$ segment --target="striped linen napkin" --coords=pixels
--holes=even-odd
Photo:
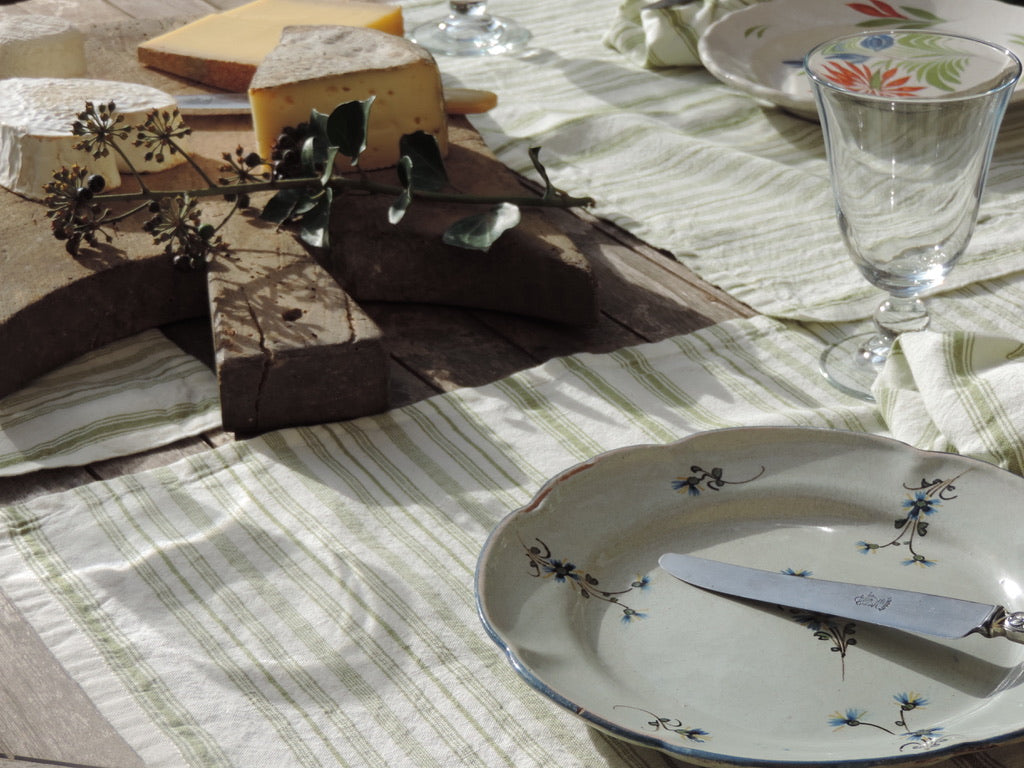
[[[616,17],[604,38],[605,44],[629,58],[633,62],[647,68],[658,68],[701,65],[697,44],[702,33],[714,22],[728,14],[762,0],[626,0],[620,6]]]
[[[876,399],[893,436],[922,448],[954,452],[988,461],[1018,474],[1024,474],[1024,341],[962,332],[939,333],[924,331],[902,336],[874,388]]]
[[[0,477],[60,466],[76,466],[139,452],[213,429],[220,424],[219,396],[215,375],[196,359],[182,351],[157,330],[150,330],[101,348],[43,376],[26,387],[0,400]]]
[[[816,372],[820,341],[796,327],[762,317],[726,322],[693,334],[602,355],[560,358],[481,388],[459,390],[392,412],[342,424],[285,430],[234,443],[156,470],[96,483],[0,510],[6,524],[0,537],[0,586],[82,688],[148,766],[422,766],[663,768],[665,756],[605,737],[540,697],[517,677],[481,628],[473,601],[474,564],[489,530],[507,514],[527,502],[549,477],[600,452],[637,443],[665,443],[701,430],[742,425],[796,425],[888,434],[876,408],[835,392]],[[947,762],[944,768],[1020,768],[1023,749],[1005,747]]]

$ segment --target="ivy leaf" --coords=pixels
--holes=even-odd
[[[314,108],[311,111],[309,120],[310,130],[308,135],[319,135],[329,144],[327,129],[327,123],[329,115],[321,112]]]
[[[307,175],[318,177],[326,166],[329,149],[327,142],[322,135],[315,134],[306,138],[301,147],[300,156],[302,166]]]
[[[338,148],[339,152],[352,159],[352,165],[357,165],[359,156],[366,148],[369,114],[375,97],[371,96],[367,100],[346,102],[336,107],[326,119],[325,133],[328,144]]]
[[[304,214],[313,208],[316,203],[306,189],[285,189],[277,192],[267,203],[260,214],[260,219],[280,225],[293,218]]]
[[[449,245],[476,250],[485,251],[507,230],[517,226],[521,219],[520,209],[514,204],[503,202],[484,213],[472,215],[454,223],[443,235],[443,242]]]
[[[543,199],[550,199],[557,196],[557,191],[551,182],[545,168],[539,159],[540,147],[532,147],[527,151],[535,169],[541,177],[545,184],[545,190],[543,194]]]
[[[334,162],[338,152],[338,148],[334,146],[330,146],[327,151],[323,168],[320,179],[321,186],[326,188],[332,177],[334,168]]]
[[[314,248],[327,248],[329,244],[329,231],[330,215],[333,196],[333,191],[329,188],[325,188],[317,198],[315,206],[302,217],[301,226],[299,235],[302,241]]]
[[[415,166],[409,155],[403,155],[400,159],[396,170],[403,190],[399,197],[390,205],[388,212],[388,221],[393,225],[398,224],[404,216],[412,202],[412,194]]]
[[[422,131],[417,131],[411,134],[403,135],[400,140],[399,149],[402,156],[408,156],[412,162],[412,183],[416,188],[431,191],[440,191],[448,182],[448,178],[436,136]]]

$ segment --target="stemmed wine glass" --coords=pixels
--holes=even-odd
[[[515,53],[524,49],[531,36],[526,28],[511,20],[494,16],[488,13],[486,0],[450,0],[448,16],[415,27],[409,38],[433,52],[448,55],[491,55]]]
[[[920,295],[940,285],[966,249],[974,229],[993,147],[1008,100],[1021,74],[1021,62],[1007,49],[965,36],[925,31],[876,31],[849,35],[821,44],[806,55],[803,66],[811,81],[825,140],[839,228],[852,259],[866,279],[889,294],[874,314],[875,333],[831,345],[822,356],[822,371],[831,382],[848,393],[872,401],[871,386],[899,333],[924,329],[930,320]]]

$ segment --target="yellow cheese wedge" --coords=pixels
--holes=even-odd
[[[401,7],[377,2],[349,0],[255,0],[231,10],[210,15],[140,44],[137,50],[139,61],[143,64],[169,73],[230,91],[246,91],[260,62],[278,44],[284,27],[294,25],[339,25],[373,28],[398,36],[404,33],[404,25]]]
[[[375,97],[369,116],[367,144],[358,164],[364,171],[395,165],[399,158],[399,141],[402,135],[419,130],[436,135],[443,155],[447,152],[447,119],[440,75],[436,62],[428,51],[410,41],[372,29],[318,26],[314,27],[288,27],[283,32],[281,42],[260,64],[248,90],[259,153],[267,158],[283,128],[308,121],[312,109],[328,114],[341,103]]]

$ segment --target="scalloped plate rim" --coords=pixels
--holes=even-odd
[[[532,510],[562,481],[582,471],[595,467],[609,458],[636,451],[667,449],[700,439],[708,434],[742,433],[768,435],[781,432],[839,436],[890,447],[921,456],[946,456],[967,464],[980,466],[1022,479],[988,462],[954,453],[921,449],[899,440],[886,436],[820,427],[793,427],[756,426],[726,428],[695,433],[666,444],[644,443],[614,448],[577,463],[549,478],[526,504],[509,513],[489,532],[477,561],[474,574],[475,603],[478,616],[486,633],[498,647],[519,677],[535,691],[609,736],[707,766],[738,766],[742,768],[811,768],[816,765],[831,768],[865,768],[869,766],[897,766],[930,764],[980,750],[1024,740],[1024,726],[993,737],[966,740],[926,753],[831,760],[819,758],[784,760],[741,756],[720,751],[678,745],[600,716],[556,690],[521,659],[511,644],[491,622],[484,594],[486,588],[484,572],[491,552],[505,530],[523,514]]]

